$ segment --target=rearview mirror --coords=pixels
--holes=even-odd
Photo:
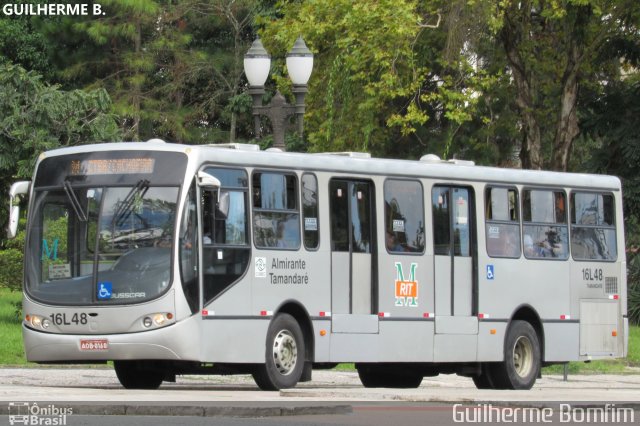
[[[215,177],[203,171],[199,171],[197,174],[197,181],[199,186],[207,188],[218,188],[221,186],[221,182]]]
[[[216,215],[221,219],[227,219],[229,211],[230,196],[228,191],[219,191],[218,195],[217,210]]]
[[[11,187],[10,191],[9,222],[7,228],[7,237],[11,239],[15,237],[17,233],[18,225],[20,214],[20,209],[18,205],[14,205],[14,201],[17,196],[27,194],[29,190],[30,185],[30,181],[21,181],[14,183]]]

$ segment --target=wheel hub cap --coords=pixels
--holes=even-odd
[[[273,354],[275,365],[281,375],[289,375],[294,369],[297,362],[297,347],[295,339],[291,333],[287,330],[282,330],[276,334],[274,341],[273,350]]]
[[[520,336],[515,344],[513,352],[513,363],[517,374],[522,378],[526,377],[530,374],[533,367],[533,347],[531,342],[526,336]]]

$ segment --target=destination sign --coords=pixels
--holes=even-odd
[[[155,159],[151,158],[122,158],[120,159],[95,159],[73,160],[70,163],[69,175],[76,176],[86,175],[88,176],[92,175],[137,174],[149,174],[153,173],[155,164]]]

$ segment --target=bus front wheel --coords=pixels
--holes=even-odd
[[[282,313],[276,316],[269,326],[266,345],[265,363],[258,366],[253,373],[253,377],[260,389],[265,390],[276,390],[294,387],[301,378],[305,361],[305,345],[302,331],[298,323],[291,315]]]
[[[133,361],[114,361],[114,368],[118,379],[124,388],[129,389],[156,389],[160,387],[165,377],[165,373],[162,371],[154,369],[144,368],[143,362]]]
[[[504,350],[504,361],[493,365],[491,373],[491,380],[497,389],[505,389],[528,390],[533,386],[539,374],[541,366],[541,353],[539,340],[536,331],[528,322],[519,320],[514,320],[510,326],[507,333]]]

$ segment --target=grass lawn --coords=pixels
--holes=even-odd
[[[27,364],[24,354],[21,331],[21,321],[16,316],[15,307],[13,303],[20,301],[22,296],[20,292],[13,292],[5,288],[0,288],[0,343],[0,365],[23,365]]]
[[[21,301],[21,293],[12,291],[0,287],[0,343],[0,365],[36,365],[26,362],[23,349],[21,330],[21,320],[16,317],[14,302]],[[640,326],[631,326],[629,333],[629,352],[626,359],[595,361],[589,363],[579,362],[569,362],[569,374],[584,373],[627,373],[634,372],[626,367],[635,367],[640,368]],[[543,369],[543,374],[562,374],[563,366],[557,365]],[[337,365],[336,370],[345,371],[355,371],[354,364],[345,363]]]

